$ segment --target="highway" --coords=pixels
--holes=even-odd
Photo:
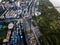
[[[26,35],[26,38],[28,42],[28,44],[33,45],[35,44],[36,45],[36,44],[32,42],[31,44],[30,40],[33,41],[34,39],[31,40],[32,36],[31,38],[31,32],[30,27],[27,21],[25,19],[24,22],[26,26],[26,33],[25,31]],[[34,37],[34,36],[33,35],[33,37]]]
[[[29,26],[30,26],[31,29],[29,30],[33,30],[32,31],[37,41],[38,45],[41,45],[39,39],[38,41],[38,37],[34,30],[35,30],[35,27],[32,25],[31,20],[32,19],[28,19],[27,21]],[[32,6],[31,3],[30,6]],[[36,1],[38,0],[34,0]],[[35,1],[35,3],[36,3],[36,2]],[[30,8],[30,10],[31,10],[31,9]],[[27,26],[27,28],[28,28],[28,27]]]
[[[36,34],[34,30],[35,30],[35,28],[32,24],[31,27],[31,28],[33,32],[38,43],[38,45],[41,45],[39,39],[38,41],[38,36]]]
[[[38,37],[37,33],[34,31],[37,30],[32,24],[31,19],[28,19],[27,22],[28,24],[31,29],[30,29],[34,35],[36,39],[38,45],[41,45],[39,40]],[[41,34],[39,31],[38,32]],[[27,26],[27,28],[28,28],[28,27]]]
[[[24,18],[23,20],[23,25],[25,36],[27,44],[27,45],[31,45],[30,44],[28,40],[28,36],[27,33],[26,29],[27,31],[26,27],[25,23],[26,25]]]

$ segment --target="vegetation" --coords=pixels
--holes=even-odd
[[[37,21],[37,20],[40,21],[36,24],[40,27],[40,31],[42,32],[43,36],[42,35],[39,39],[42,44],[43,45],[49,45],[47,44],[52,45],[60,45],[60,27],[59,29],[60,25],[60,20],[57,18],[60,16],[58,12],[53,6],[50,2],[43,2],[41,1],[39,6],[39,10],[42,14],[41,15],[36,17],[34,15],[33,19]],[[52,7],[53,8],[48,8],[48,6]],[[47,3],[48,3],[48,4],[47,5]]]
[[[3,23],[0,23],[1,24],[4,26],[2,27],[4,28],[0,29],[0,44],[4,43],[3,42],[3,38],[4,40],[6,38],[7,30],[7,23],[3,22]]]

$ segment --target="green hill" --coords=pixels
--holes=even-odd
[[[57,10],[53,7],[52,3],[48,1],[49,2],[40,0],[39,10],[42,14],[41,15],[36,17],[37,16],[33,16],[34,21],[35,20],[36,20],[40,21],[36,24],[40,27],[40,31],[42,32],[43,36],[42,35],[39,39],[42,44],[43,45],[49,45],[47,44],[52,45],[60,45],[60,19],[58,17],[60,16]]]

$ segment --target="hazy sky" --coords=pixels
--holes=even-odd
[[[60,6],[60,0],[50,0],[54,5],[55,6]]]
[[[0,0],[1,3],[2,0]]]

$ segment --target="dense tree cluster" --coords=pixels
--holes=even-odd
[[[37,23],[40,29],[40,33],[41,31],[43,35],[42,37],[41,35],[39,39],[42,44],[43,45],[49,45],[47,44],[52,45],[60,45],[60,19],[57,18],[60,16],[58,12],[49,1],[48,3],[46,2],[40,2],[39,8],[39,12],[40,10],[42,14],[41,15],[36,17],[35,16],[32,18],[39,21],[39,23]],[[53,8],[48,8],[48,6],[52,7]]]
[[[4,44],[3,43],[3,41],[6,37],[8,28],[7,27],[8,24],[4,22],[2,24],[0,21],[0,25],[1,23],[3,27],[0,29],[0,45]]]

